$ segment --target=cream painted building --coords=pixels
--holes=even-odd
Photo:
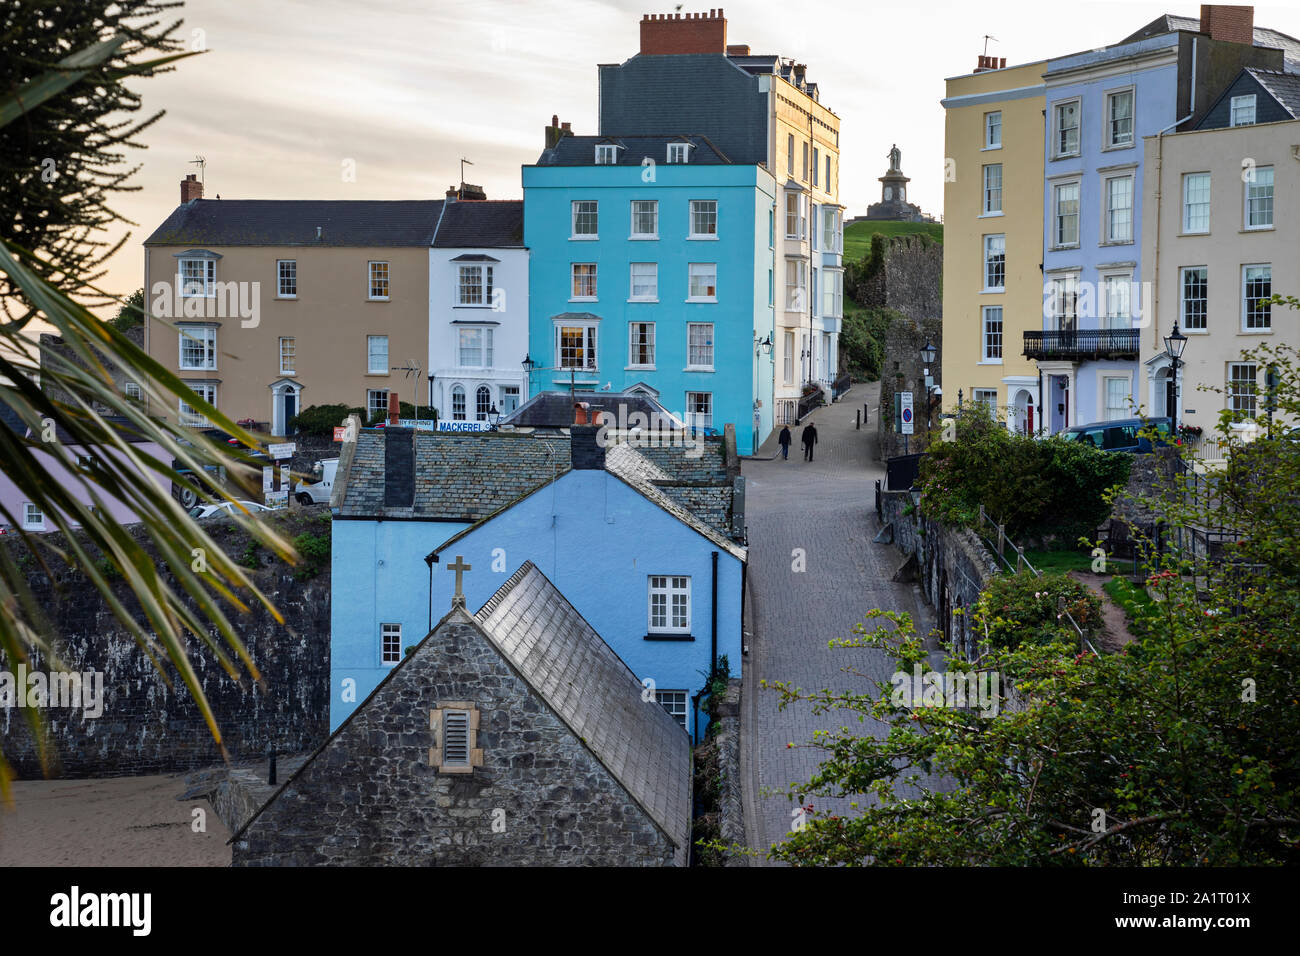
[[[1044,60],[1006,68],[1003,61],[982,57],[977,72],[948,79],[944,98],[946,157],[944,221],[942,381],[944,406],[953,409],[959,399],[986,403],[1015,431],[1032,433],[1042,427],[1037,365],[1023,355],[1024,332],[1042,329],[1043,299],[1042,261]]]
[[[1265,345],[1300,347],[1300,313],[1283,307],[1261,305],[1259,300],[1273,294],[1297,295],[1297,260],[1300,255],[1300,119],[1204,129],[1144,139],[1147,174],[1144,186],[1147,208],[1156,212],[1143,228],[1143,254],[1157,279],[1152,294],[1152,320],[1141,336],[1144,402],[1151,415],[1166,415],[1174,405],[1171,368],[1164,341],[1176,322],[1188,338],[1179,375],[1178,422],[1200,427],[1207,436],[1214,432],[1223,409],[1249,417],[1264,412],[1265,364],[1247,360],[1242,353]],[[1237,120],[1242,120],[1242,97],[1238,97]]]
[[[427,403],[426,369],[408,374],[393,367],[426,365],[428,360],[430,250],[443,206],[443,201],[260,201],[201,199],[202,187],[192,176],[182,183],[182,203],[144,243],[145,333],[145,351],[232,420],[253,419],[274,435],[285,435],[287,422],[305,406],[339,403],[375,411],[386,409],[389,391],[397,391],[402,401]],[[194,425],[207,424],[202,414],[180,402],[177,408],[151,409],[152,413]]]

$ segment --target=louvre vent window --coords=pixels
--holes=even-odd
[[[468,711],[449,711],[445,713],[443,762],[444,766],[465,766],[469,765],[470,739],[470,720]]]

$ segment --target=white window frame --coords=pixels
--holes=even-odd
[[[802,240],[806,214],[804,206],[805,198],[803,193],[788,189],[785,200],[785,239],[790,240]]]
[[[997,419],[999,392],[997,388],[972,388],[972,402],[975,404],[983,404],[989,409],[990,415],[993,419]]]
[[[366,401],[367,419],[368,422],[377,413],[387,414],[390,389],[386,388],[380,388],[376,389],[367,389]],[[376,403],[376,396],[383,396],[381,405]]]
[[[715,240],[719,239],[718,232],[719,204],[716,199],[689,200],[689,228],[688,239],[695,240]],[[712,232],[706,231],[702,232],[697,230],[697,217],[710,215],[704,207],[712,205]]]
[[[132,381],[128,381],[123,383],[123,392],[126,397],[134,401],[143,401],[142,387],[137,383]]]
[[[281,336],[278,340],[279,362],[280,375],[296,376],[296,338],[292,336]]]
[[[1179,317],[1182,330],[1190,332],[1208,332],[1208,265],[1196,265],[1179,267]],[[1191,324],[1189,320],[1187,289],[1187,274],[1195,269],[1203,274],[1204,296],[1198,299],[1201,304],[1200,314],[1195,325]]]
[[[1272,295],[1271,268],[1271,263],[1250,263],[1242,265],[1241,271],[1240,299],[1242,307],[1240,332],[1250,334],[1268,333],[1272,331],[1271,320],[1271,306],[1266,306],[1259,313],[1265,317],[1265,323],[1261,325],[1249,326],[1251,310],[1250,301],[1266,298]],[[1253,269],[1267,269],[1269,274],[1269,295],[1247,298],[1247,286],[1249,282],[1249,272]]]
[[[981,307],[980,348],[980,364],[1003,364],[1005,352],[1005,315],[1003,305],[989,305]],[[996,355],[990,340],[996,334]],[[997,324],[997,331],[993,332],[990,325],[995,320]]]
[[[297,288],[296,259],[277,259],[277,298],[284,299],[297,299]],[[292,291],[285,291],[287,282]]]
[[[1052,213],[1051,224],[1052,232],[1050,249],[1071,249],[1080,247],[1081,237],[1082,188],[1080,180],[1073,179],[1052,183]],[[1074,221],[1074,241],[1062,241],[1062,227],[1064,223],[1061,210],[1061,191],[1071,187],[1077,192],[1074,198],[1075,208],[1073,215]]]
[[[689,163],[689,153],[692,144],[681,142],[679,143],[668,143],[666,151],[666,162],[669,164],[684,164]]]
[[[588,301],[598,301],[598,268],[596,262],[572,262],[571,267],[571,296],[569,301],[573,302]],[[590,267],[590,281],[591,295],[581,295],[577,294],[578,287],[579,267]]]
[[[1057,159],[1081,156],[1083,120],[1082,101],[1080,97],[1076,97],[1054,102],[1052,106],[1052,158]],[[1074,127],[1074,145],[1072,149],[1063,148],[1061,139],[1064,129],[1061,124],[1061,109],[1071,105],[1075,107],[1076,121]]]
[[[983,286],[983,291],[990,292],[1004,292],[1006,287],[1006,265],[1005,234],[988,234],[983,237],[983,268],[982,272]],[[989,280],[991,271],[990,267],[992,262],[990,250],[994,240],[1001,240],[1002,246],[1002,283],[998,285],[990,285]]]
[[[1129,86],[1107,91],[1104,97],[1103,140],[1103,149],[1108,150],[1134,147],[1136,140],[1136,86]],[[1129,124],[1128,139],[1115,139],[1114,132],[1113,103],[1120,97],[1126,95],[1130,97]]]
[[[843,273],[840,269],[823,268],[822,297],[822,316],[828,318],[842,318]]]
[[[452,417],[452,421],[463,421],[467,420],[467,394],[464,385],[460,383],[454,383],[450,393]]]
[[[637,240],[655,240],[659,238],[658,226],[659,222],[658,211],[658,200],[631,200],[630,205],[631,226],[630,239]],[[650,213],[653,219],[653,232],[637,232],[638,205],[645,205],[650,207]]]
[[[178,371],[217,371],[217,327],[212,325],[194,325],[178,324]],[[187,339],[199,343],[204,355],[197,364],[187,363],[185,343]]]
[[[597,144],[595,147],[594,158],[594,165],[616,165],[618,160],[617,151],[618,147],[614,144]]]
[[[1252,93],[1234,96],[1230,98],[1229,122],[1231,127],[1257,124],[1257,95]],[[1244,114],[1249,109],[1249,119],[1243,119],[1239,122],[1239,113]]]
[[[1275,185],[1276,179],[1274,166],[1269,165],[1256,167],[1248,173],[1250,178],[1243,182],[1244,205],[1243,210],[1243,229],[1247,231],[1269,230],[1274,228],[1276,206],[1275,202],[1276,192]],[[1252,222],[1252,202],[1267,205],[1268,219],[1257,223]],[[1267,195],[1252,196],[1252,191],[1265,188],[1258,183],[1259,176],[1266,171],[1269,179]]]
[[[783,341],[784,354],[783,359],[783,380],[785,385],[792,385],[794,381],[794,367],[795,333],[787,330],[784,334]]]
[[[688,296],[686,301],[692,303],[717,303],[717,282],[718,270],[717,263],[704,263],[694,262],[688,264]]]
[[[192,427],[207,427],[211,424],[205,415],[201,414],[181,398],[178,398],[178,420],[181,425]],[[199,381],[184,381],[185,385],[215,408],[217,408],[217,384],[213,382]]]
[[[688,391],[686,395],[686,424],[692,429],[713,428],[714,412],[715,405],[712,392]],[[707,398],[708,412],[702,412],[693,410],[699,403],[699,398]]]
[[[1131,272],[1111,272],[1100,274],[1098,311],[1099,315],[1099,328],[1105,330],[1132,328],[1133,312],[1133,278]],[[1122,313],[1113,313],[1111,292],[1113,283],[1119,283],[1124,289],[1125,306]]]
[[[212,258],[188,257],[178,259],[178,273],[177,278],[181,298],[215,298],[215,272],[216,260]],[[203,278],[188,277],[185,274],[186,266],[195,263],[202,264]],[[191,291],[191,283],[202,283],[202,291]]]
[[[983,149],[994,150],[1002,148],[1002,110],[997,110],[984,113],[984,142]],[[997,137],[994,141],[992,134],[995,127],[997,131]]]
[[[457,275],[455,308],[493,308],[493,290],[494,274],[493,265],[486,263],[457,263]]]
[[[815,145],[812,149],[812,162],[811,171],[812,175],[811,184],[814,188],[820,188],[819,179],[820,151]]]
[[[822,251],[839,254],[842,250],[842,214],[840,209],[829,206],[823,206],[821,211],[822,223],[821,233],[822,237]]]
[[[645,322],[629,321],[628,326],[628,369],[654,370],[656,366],[656,322]],[[646,350],[649,362],[639,362],[637,352],[642,349]],[[642,331],[646,333],[644,342],[637,341],[637,334]]]
[[[982,210],[981,214],[985,216],[1003,214],[1003,164],[999,163],[983,165]],[[991,185],[992,174],[996,171],[997,185]]]
[[[22,511],[22,526],[24,530],[42,531],[46,529],[45,515],[37,505],[29,501],[24,501]]]
[[[686,371],[714,371],[716,359],[716,328],[714,323],[696,322],[688,322],[686,330],[687,360]],[[696,329],[706,329],[707,343],[696,345],[692,342],[693,335]],[[695,361],[694,351],[698,349],[707,349],[708,362]],[[700,358],[706,357],[701,354]]]
[[[1134,243],[1135,197],[1136,182],[1133,173],[1129,172],[1103,178],[1103,188],[1102,192],[1104,233],[1105,238],[1102,244],[1130,244]],[[1112,192],[1112,184],[1128,180],[1128,207],[1111,207]],[[1127,230],[1117,238],[1115,235],[1116,213],[1127,209]]]
[[[808,263],[801,258],[786,258],[786,287],[787,291],[785,311],[805,312],[807,305],[807,281]],[[791,282],[792,266],[795,282]]]
[[[494,328],[490,326],[457,326],[456,368],[469,369],[492,368],[494,363]],[[468,363],[464,360],[467,352],[477,353],[479,362]],[[477,345],[466,346],[464,339],[472,333],[477,339]]]
[[[571,233],[569,237],[571,241],[593,241],[599,239],[599,200],[571,200]],[[578,232],[579,218],[590,216],[593,232]],[[579,207],[591,207],[590,209]]]
[[[480,384],[475,390],[475,421],[485,422],[490,419],[492,408],[495,407],[490,386],[486,384]]]
[[[656,702],[660,704],[673,720],[679,724],[684,730],[688,730],[689,708],[688,700],[689,692],[684,690],[656,689]]]
[[[402,662],[402,624],[394,622],[381,622],[381,661],[384,666],[395,666]]]
[[[555,367],[560,370],[574,369],[575,371],[592,372],[598,371],[599,322],[582,322],[567,324],[558,320],[554,325]],[[566,365],[563,360],[562,337],[562,329],[582,329],[582,360],[580,364]]]
[[[794,178],[795,156],[795,138],[793,133],[787,134],[787,174],[789,178]]]
[[[1225,397],[1225,403],[1228,410],[1245,418],[1254,418],[1258,413],[1258,402],[1259,390],[1258,379],[1259,371],[1257,363],[1245,362],[1229,362],[1227,368],[1227,385]],[[1243,383],[1249,380],[1254,386],[1248,393],[1239,391],[1234,387],[1234,383]],[[1251,369],[1250,379],[1234,377],[1234,371],[1238,369]],[[1247,405],[1249,409],[1240,406]]]
[[[629,302],[644,302],[655,303],[659,301],[658,272],[658,262],[631,262],[629,266]],[[649,292],[637,293],[638,268],[643,280],[647,275],[653,278],[653,289]]]
[[[373,260],[368,262],[367,274],[368,278],[368,301],[391,301],[391,274],[390,261],[384,260]],[[382,289],[381,294],[375,294],[377,288]]]
[[[385,335],[367,335],[366,339],[367,351],[367,357],[366,366],[368,375],[390,375],[389,360],[389,337]],[[383,348],[382,363],[378,368],[375,363],[376,355],[375,345],[382,340]]]
[[[1193,234],[1198,235],[1209,234],[1211,230],[1211,212],[1212,178],[1210,171],[1184,173],[1182,179],[1182,233],[1187,234]],[[1205,199],[1203,203],[1199,202],[1195,204],[1198,208],[1203,205],[1205,213],[1204,217],[1205,223],[1204,228],[1192,228],[1191,216],[1192,204],[1189,197],[1193,181],[1199,181],[1200,176],[1205,178]]]
[[[670,574],[652,574],[647,577],[647,633],[651,635],[662,634],[690,634],[692,613],[692,581],[690,575]],[[685,621],[681,624],[674,624],[674,596],[685,595]],[[663,595],[663,624],[655,625],[655,603],[654,599],[656,595]]]
[[[1101,375],[1101,421],[1114,421],[1132,417],[1131,403],[1132,397],[1132,380],[1130,376],[1124,375]],[[1119,382],[1124,388],[1124,400],[1121,406],[1112,406],[1110,402],[1110,388],[1112,382]],[[1116,414],[1112,414],[1112,409],[1116,410]]]

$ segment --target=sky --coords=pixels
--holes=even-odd
[[[552,113],[580,134],[597,132],[597,64],[622,62],[638,52],[641,15],[674,12],[677,3],[646,0],[262,0],[187,0],[178,36],[206,52],[180,62],[173,73],[136,82],[147,115],[162,109],[167,114],[140,136],[147,149],[130,157],[143,166],[133,181],[141,190],[120,196],[114,206],[135,225],[127,245],[110,262],[104,287],[123,296],[143,284],[142,242],[179,203],[179,181],[205,156],[205,197],[276,199],[438,199],[460,179],[460,159],[469,159],[464,179],[484,186],[490,199],[522,198],[520,165],[536,162]],[[1163,13],[1199,16],[1198,2],[1145,3],[1087,0],[1064,4],[1027,0],[812,0],[780,4],[767,0],[723,0],[728,42],[805,62],[825,105],[841,117],[841,200],[853,217],[877,200],[890,146],[898,144],[911,182],[909,198],[931,214],[942,214],[945,78],[971,72],[989,34],[988,52],[1011,65],[1113,44]],[[1256,5],[1255,23],[1300,37],[1300,0],[1283,5]],[[710,10],[687,2],[682,12]]]

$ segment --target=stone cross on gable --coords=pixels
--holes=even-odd
[[[455,562],[447,565],[448,570],[454,571],[456,575],[455,590],[452,602],[453,607],[465,607],[465,597],[463,591],[463,573],[472,569],[471,565],[464,563],[463,556],[457,554]]]

